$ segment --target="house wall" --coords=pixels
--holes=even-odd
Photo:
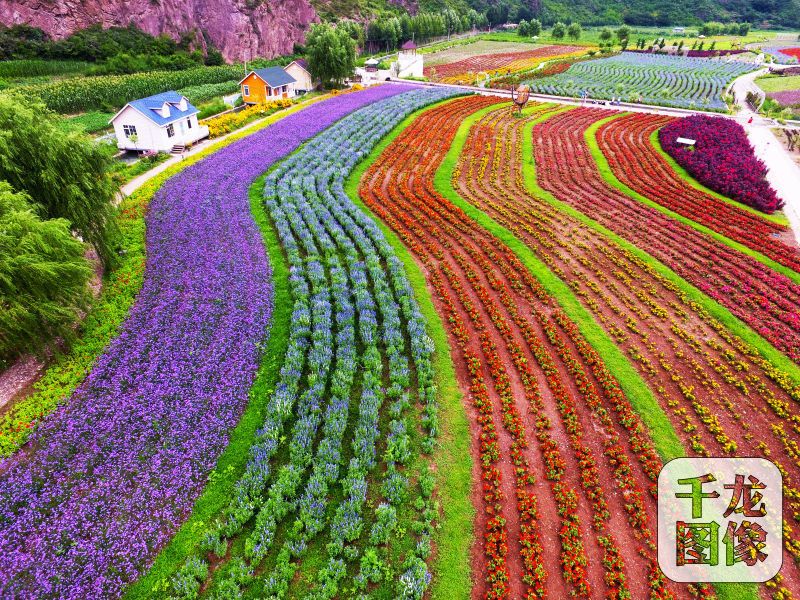
[[[248,77],[243,80],[241,85],[243,102],[253,104],[262,104],[266,102],[266,84],[254,74],[251,73]],[[245,86],[248,86],[249,95],[245,93]]]
[[[286,72],[290,74],[296,81],[294,88],[298,91],[309,91],[314,89],[314,85],[310,73],[300,66],[294,63],[293,63],[285,68]]]
[[[168,138],[166,126],[160,127],[131,107],[126,107],[117,117],[113,123],[119,149],[124,150],[169,152],[176,145],[185,145],[190,144],[208,135],[208,128],[199,126],[196,114],[188,118],[192,124],[192,128],[188,127],[186,118],[173,122],[174,136]],[[124,125],[132,125],[136,127],[137,138],[135,142],[127,137],[124,132]]]
[[[424,77],[424,55],[416,53],[406,52],[401,51],[398,55],[397,66],[398,77]]]

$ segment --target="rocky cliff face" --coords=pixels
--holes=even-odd
[[[214,44],[228,60],[244,60],[259,56],[270,57],[290,53],[295,43],[303,43],[304,33],[310,23],[317,21],[317,15],[308,0],[1,0],[0,5],[0,23],[10,25],[23,23],[39,27],[55,38],[63,37],[76,30],[100,22],[104,27],[123,26],[133,23],[152,35],[167,34],[176,39],[186,32],[194,32],[198,45]]]

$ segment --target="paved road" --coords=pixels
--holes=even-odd
[[[747,92],[757,88],[754,80],[768,70],[764,69],[744,76],[737,79],[732,86],[740,109],[734,118],[742,124],[755,150],[755,154],[768,165],[767,179],[785,203],[784,212],[788,218],[796,239],[800,241],[800,167],[782,143],[771,130],[778,125],[774,120],[755,113],[746,101]]]

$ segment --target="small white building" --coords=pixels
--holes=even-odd
[[[117,145],[120,150],[143,152],[168,152],[181,149],[209,136],[208,127],[198,125],[197,117],[198,109],[191,104],[186,97],[174,91],[170,91],[130,102],[123,107],[110,121],[114,128],[117,139]]]
[[[319,81],[314,80],[310,72],[306,59],[297,59],[285,67],[284,70],[295,79],[294,88],[296,92],[306,92],[314,90],[319,85]]]
[[[390,80],[394,73],[394,69],[390,70],[386,69],[379,69],[380,61],[374,58],[370,58],[365,62],[364,67],[356,67],[355,72],[355,81],[360,84],[365,86],[369,86],[386,81]]]
[[[393,65],[393,69],[396,73],[395,77],[402,78],[413,77],[422,78],[424,75],[424,55],[417,53],[417,47],[413,41],[407,41],[402,45],[398,55],[396,63]]]

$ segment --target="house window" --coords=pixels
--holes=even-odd
[[[190,117],[186,119],[187,125],[187,126],[190,130],[192,128],[192,124],[191,117]]]
[[[129,138],[137,135],[136,128],[135,126],[131,125],[123,125],[123,130],[126,137]]]
[[[243,88],[243,95],[245,96],[249,96],[250,94],[249,85],[244,85]]]
[[[173,124],[169,124],[166,129],[167,135],[170,138],[174,136],[174,129]]]

